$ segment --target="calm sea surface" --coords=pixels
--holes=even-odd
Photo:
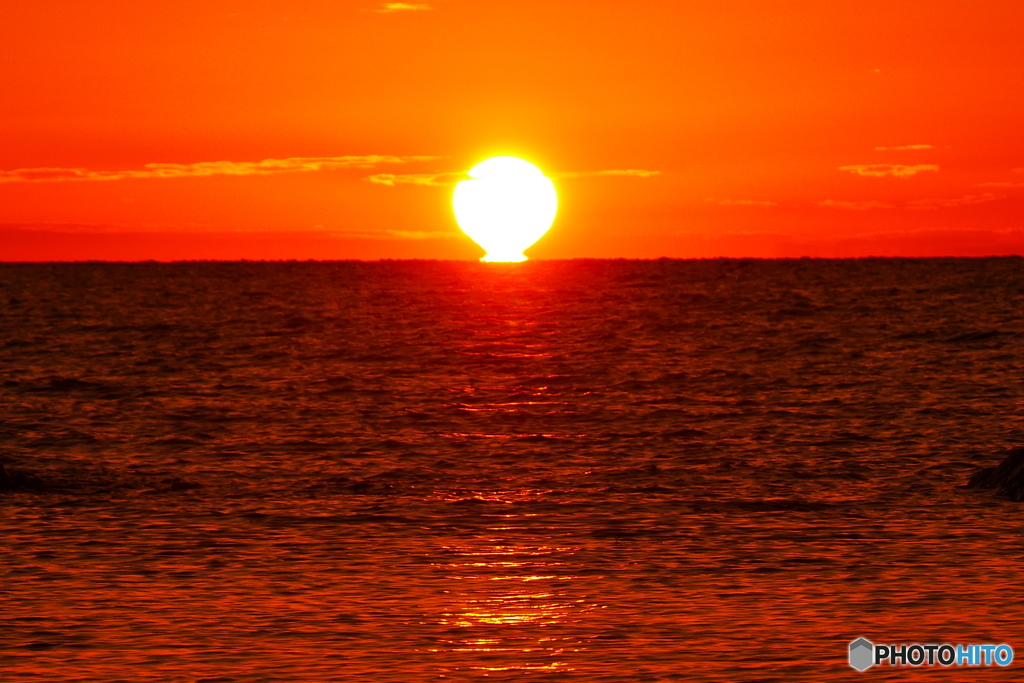
[[[446,262],[0,265],[0,458],[23,485],[0,494],[0,681],[365,681],[490,680],[625,681],[1024,680],[1024,506],[961,487],[978,466],[996,464],[1005,448],[1024,444],[1024,259],[613,261],[531,262],[511,265]],[[861,635],[876,642],[1010,643],[1020,658],[1010,669],[877,668],[859,675],[846,664],[847,643]]]

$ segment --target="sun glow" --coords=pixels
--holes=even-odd
[[[499,156],[481,162],[468,172],[469,178],[457,184],[452,198],[456,220],[463,232],[487,252],[481,261],[492,262],[520,262],[528,259],[522,252],[538,241],[550,228],[557,210],[557,195],[552,181],[530,162],[515,157]]]

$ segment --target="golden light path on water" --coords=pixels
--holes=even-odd
[[[449,586],[437,623],[447,629],[450,635],[434,652],[449,657],[450,672],[475,671],[482,675],[526,673],[567,673],[575,670],[569,659],[586,648],[587,615],[602,608],[578,590],[578,544],[570,543],[564,528],[546,525],[543,513],[501,511],[546,506],[559,492],[550,489],[509,487],[505,488],[434,492],[437,501],[479,512],[488,520],[473,536],[458,543],[445,545],[439,554],[448,560],[431,563],[445,576]],[[553,340],[546,335],[533,336],[543,328],[532,307],[516,308],[467,322],[473,331],[459,346],[459,355],[503,362],[533,363],[550,358]],[[541,385],[528,392],[516,392],[514,401],[479,400],[481,391],[489,395],[491,387],[467,386],[449,389],[463,399],[450,405],[461,413],[512,416],[528,411],[564,409],[566,404],[558,392]],[[499,432],[450,433],[449,438],[458,440],[502,442],[560,438],[560,434],[514,434]],[[508,338],[509,331],[532,334],[534,342]],[[510,485],[518,478],[509,476]]]
[[[452,583],[446,609],[437,622],[454,632],[435,652],[457,653],[466,659],[464,669],[485,672],[537,671],[566,672],[573,670],[565,657],[584,648],[582,638],[561,634],[565,629],[580,624],[597,606],[574,593],[573,555],[579,548],[571,545],[524,543],[510,541],[510,536],[521,531],[536,532],[536,528],[523,524],[530,515],[504,514],[494,516],[498,523],[488,527],[487,534],[468,542],[443,547],[442,553],[451,557],[448,562],[434,563]],[[513,505],[537,500],[545,492],[539,491],[510,490],[473,493],[471,497],[447,501],[457,503],[472,501]]]

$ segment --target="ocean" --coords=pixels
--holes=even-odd
[[[1024,445],[1024,258],[965,259],[541,261],[512,264],[419,261],[0,264],[0,457],[13,483],[0,493],[0,678],[4,681],[419,681],[438,680],[634,681],[1013,680],[1015,667],[877,667],[860,674],[847,664],[848,643],[861,636],[875,643],[1008,643],[1024,655],[1024,506],[963,485],[979,467],[997,464],[1007,448]]]

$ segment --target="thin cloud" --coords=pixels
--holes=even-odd
[[[383,4],[380,8],[374,11],[381,13],[388,13],[412,11],[425,11],[434,9],[430,5],[423,3],[392,2]]]
[[[384,173],[372,175],[365,179],[372,183],[393,187],[399,185],[414,185],[430,187],[445,187],[453,185],[468,178],[467,172],[441,172],[433,173],[398,174]],[[555,179],[570,179],[605,176],[626,176],[644,178],[660,175],[660,171],[654,171],[635,169],[626,169],[622,170],[609,170],[582,172],[566,172],[549,174]]]
[[[459,236],[455,233],[440,231],[412,231],[386,230],[385,232],[387,235],[396,239],[412,239],[416,240],[429,239],[452,239]]]
[[[1013,172],[1018,173],[1024,173],[1024,167],[1020,167],[1022,168],[1018,168],[1012,169]]]
[[[443,231],[421,231],[399,230],[373,230],[345,229],[341,230],[324,230],[333,237],[356,239],[385,240],[417,240],[440,239],[452,239],[458,237],[458,233]]]
[[[908,209],[917,210],[930,210],[986,203],[1005,198],[1004,196],[991,193],[985,193],[978,195],[967,195],[959,198],[951,199],[929,199],[909,201],[906,205]]]
[[[66,234],[105,234],[150,233],[158,232],[169,233],[191,233],[207,231],[212,227],[208,224],[196,222],[178,223],[160,223],[144,222],[135,224],[111,223],[53,222],[34,222],[32,223],[0,223],[0,230],[10,230],[59,233]],[[244,232],[254,232],[247,228]]]
[[[929,150],[933,149],[933,146],[928,144],[912,144],[910,145],[889,147],[879,146],[875,148],[878,151],[898,151],[921,150]]]
[[[859,211],[865,211],[875,209],[891,209],[895,207],[891,204],[877,200],[850,201],[844,200],[833,200],[829,199],[818,202],[817,205],[826,208],[830,208]]]
[[[553,174],[553,177],[561,179],[571,179],[591,177],[610,176],[628,176],[642,178],[647,178],[660,175],[661,171],[655,171],[639,169],[613,169],[611,170],[606,170],[582,172],[565,172]]]
[[[292,230],[284,231],[274,228],[227,228],[203,223],[190,222],[186,223],[144,223],[124,224],[102,223],[0,223],[0,231],[43,232],[65,234],[114,234],[118,235],[133,234],[175,234],[179,235],[216,234],[276,235],[289,234],[297,235],[314,233],[327,237],[346,239],[397,240],[451,239],[459,237],[459,233],[451,231],[425,231],[384,229],[330,228],[320,224],[312,225],[310,230]]]
[[[439,157],[415,156],[366,155],[362,156],[318,157],[297,157],[282,159],[267,159],[256,162],[217,161],[188,164],[156,163],[146,164],[142,170],[107,171],[82,168],[58,168],[54,167],[28,168],[0,171],[0,183],[24,182],[105,181],[139,178],[143,179],[160,178],[203,177],[230,175],[235,176],[267,175],[283,173],[312,172],[350,168],[370,168],[382,164],[397,164],[435,160]]]
[[[393,187],[397,185],[415,185],[433,187],[446,187],[468,178],[465,172],[442,172],[440,173],[398,174],[383,173],[370,176],[365,179],[372,183]]]
[[[861,176],[872,177],[880,177],[891,176],[899,178],[904,178],[912,176],[922,172],[932,171],[939,172],[939,166],[932,164],[920,164],[911,166],[898,164],[864,164],[839,167],[839,170],[851,172]]]
[[[777,202],[765,200],[738,199],[719,199],[709,198],[705,201],[715,204],[729,206],[740,206],[767,207],[776,206]]]
[[[1019,188],[1024,187],[1024,182],[986,182],[984,183],[980,183],[978,187],[1001,188]]]

